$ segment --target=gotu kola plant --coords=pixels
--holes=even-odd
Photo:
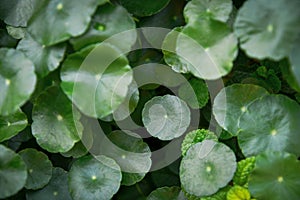
[[[0,1],[0,199],[54,199],[95,200],[118,199],[181,200],[185,199],[214,200],[265,200],[300,199],[299,125],[300,113],[299,99],[300,83],[299,41],[300,37],[300,1],[268,0],[148,0],[143,1],[127,0],[12,0]]]

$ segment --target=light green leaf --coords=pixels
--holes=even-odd
[[[247,186],[250,174],[251,174],[254,168],[255,164],[255,157],[249,157],[245,159],[238,162],[237,169],[235,173],[233,178],[233,182],[235,185],[246,186]]]
[[[56,44],[60,42],[65,41],[74,36],[80,35],[84,33],[88,27],[91,20],[91,17],[95,11],[98,5],[104,4],[108,0],[86,0],[84,5],[81,0],[45,0],[42,7],[35,12],[33,16],[30,20],[28,24],[28,30],[36,41],[42,45],[48,46]]]
[[[217,122],[220,126],[231,134],[236,136],[239,132],[238,122],[240,117],[243,113],[247,111],[249,105],[256,99],[268,94],[267,90],[261,87],[256,85],[246,84],[234,84],[222,89],[214,99],[213,109],[213,113]]]
[[[147,198],[147,200],[184,200],[186,199],[183,192],[181,191],[180,187],[174,186],[172,187],[165,187],[159,188],[151,192]]]
[[[254,198],[262,200],[282,200],[284,199],[295,200],[299,199],[300,195],[300,163],[295,155],[284,152],[267,152],[256,156],[256,162],[255,167],[250,177],[249,185],[249,189]]]
[[[271,4],[269,0],[249,0],[240,8],[234,25],[234,30],[239,39],[241,44],[241,48],[245,50],[246,54],[251,57],[262,59],[269,58],[275,60],[279,60],[288,56],[293,46],[300,31],[299,29],[300,23],[300,13],[298,9],[300,6],[300,1],[296,0],[290,0],[288,3],[284,0],[273,0]]]
[[[170,140],[181,136],[186,131],[189,126],[190,122],[190,111],[188,107],[184,101],[175,96],[169,95],[163,96],[156,96],[146,103],[142,112],[142,118],[144,125],[149,133],[154,137],[156,137],[162,140]]]
[[[114,35],[128,30],[135,29],[135,23],[130,15],[124,7],[118,5],[106,4],[106,5],[99,7],[92,19],[90,27],[87,32],[80,36],[72,39],[70,41],[73,46],[75,50],[77,50],[92,44],[96,43],[101,42],[109,38],[109,42],[123,51],[129,51],[131,47],[135,42],[137,36],[135,32],[128,33],[126,38],[122,38],[122,42],[120,42],[120,37],[113,38]]]
[[[25,37],[26,29],[21,27],[6,26],[7,31],[9,35],[10,35],[14,38],[17,39],[21,39]]]
[[[0,144],[0,189],[1,187],[0,198],[2,199],[13,195],[23,188],[26,182],[27,176],[26,166],[24,162],[19,155],[14,152],[10,149]]]
[[[34,191],[29,189],[26,193],[26,199],[29,200],[42,200],[40,199],[47,200],[72,200],[72,199],[68,190],[68,173],[62,169],[60,168],[53,168],[52,178],[51,178],[49,183],[42,189]]]
[[[66,152],[70,150],[74,145],[79,140],[82,133],[82,126],[79,120],[80,118],[80,113],[73,107],[71,103],[61,90],[56,86],[54,86],[49,88],[36,99],[33,109],[32,119],[33,117],[32,132],[33,136],[36,138],[37,142],[40,146],[48,151],[53,153],[62,152]]]
[[[93,200],[95,199],[100,200],[104,200],[111,199],[112,197],[119,189],[122,176],[119,167],[114,160],[105,156],[100,156],[96,159],[91,156],[85,156],[75,161],[72,166],[69,175],[69,182],[70,191],[71,195],[74,200],[83,200],[81,199],[89,200]]]
[[[228,191],[227,196],[227,200],[250,200],[251,196],[249,190],[245,188],[240,186],[237,186],[237,185],[233,187]]]
[[[185,19],[187,23],[192,23],[197,20],[198,20],[199,17],[204,18],[208,18],[216,20],[223,22],[226,22],[228,19],[232,9],[232,1],[230,0],[192,0],[186,5],[184,9],[184,13]]]
[[[25,57],[23,53],[17,50],[13,49],[4,48],[0,48],[0,58],[1,56],[0,65],[0,115],[7,115],[15,113],[18,109],[21,106],[27,101],[34,90],[36,82],[36,76],[34,72],[34,67],[31,61]]]
[[[186,156],[183,157],[180,167],[180,178],[182,186],[187,193],[194,195],[198,197],[207,196],[211,195],[215,193],[221,188],[227,185],[232,178],[236,169],[236,159],[233,151],[228,147],[222,143],[218,143],[212,140],[203,140],[205,141],[196,144],[191,147],[187,152]]]
[[[28,124],[27,117],[21,110],[18,110],[17,112],[11,115],[5,116],[0,116],[0,142],[4,141],[11,138],[16,135],[21,131],[26,128],[27,124]]]
[[[52,176],[52,164],[51,162],[45,154],[34,149],[25,149],[19,152],[20,157],[21,156],[27,167],[28,176],[27,179],[25,186],[26,189],[32,189],[34,190],[39,189],[43,187],[47,184],[48,184]]]
[[[61,87],[70,100],[85,114],[91,117],[103,118],[113,113],[123,102],[127,96],[128,88],[132,81],[132,71],[125,56],[120,53],[116,48],[108,44],[103,43],[99,45],[93,45],[73,54],[69,55],[63,64],[61,71],[61,81],[62,79]]]
[[[299,121],[300,117],[300,107],[298,103],[283,95],[267,95],[259,99],[258,99],[248,106],[247,112],[244,112],[241,116],[239,126],[241,130],[238,136],[238,142],[242,151],[245,156],[252,156],[268,150],[271,151],[286,151],[300,155],[300,147],[298,143],[300,140],[299,129],[300,131],[300,125]]]
[[[141,1],[123,0],[118,0],[119,3],[124,7],[131,13],[138,16],[149,16],[159,12],[160,11],[165,7],[167,6],[170,1],[171,0],[145,0]]]
[[[40,77],[44,77],[45,76],[50,72],[56,69],[59,65],[64,56],[64,54],[66,49],[66,45],[64,44],[59,44],[54,46],[48,47],[46,47],[42,45],[37,42],[28,34],[26,34],[26,37],[19,42],[17,48],[17,49],[21,51],[34,63],[35,69],[36,74]]]

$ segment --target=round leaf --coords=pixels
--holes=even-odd
[[[28,30],[36,41],[43,45],[48,46],[67,40],[71,37],[80,35],[84,33],[88,27],[89,23],[90,23],[92,14],[94,13],[98,5],[104,4],[108,0],[86,0],[83,5],[81,0],[46,0],[41,8],[36,11],[33,16],[30,20],[28,26]]]
[[[183,157],[180,167],[180,175],[181,183],[185,191],[191,194],[199,197],[211,195],[217,192],[221,188],[227,185],[232,178],[236,169],[236,159],[234,154],[232,150],[228,147],[222,143],[218,143],[212,140],[204,140],[203,142],[193,145],[187,152],[186,156]]]
[[[67,157],[79,158],[87,154],[88,152],[88,151],[84,144],[80,141],[76,143],[73,147],[73,148],[68,151],[64,153],[60,153],[64,156]]]
[[[117,41],[114,40],[112,36],[121,32],[133,29],[135,29],[135,24],[132,18],[125,8],[121,6],[117,5],[108,4],[98,8],[98,9],[93,17],[90,27],[86,33],[76,38],[70,40],[71,43],[76,50],[80,49],[91,44],[101,42],[109,38],[109,42],[111,42],[120,49],[128,51],[131,50],[127,47],[130,47],[135,43],[137,35],[135,34],[127,34],[128,37],[122,39],[121,43],[117,36]]]
[[[232,134],[236,136],[239,132],[238,127],[238,121],[240,117],[243,113],[247,111],[248,105],[256,99],[268,94],[267,90],[259,86],[247,84],[234,84],[222,89],[214,99],[213,109],[213,113],[219,125],[224,129]]]
[[[182,200],[186,199],[183,192],[181,191],[180,187],[179,187],[173,186],[175,187],[165,187],[159,188],[151,192],[147,198],[147,200]]]
[[[258,99],[248,106],[247,112],[244,112],[241,116],[239,126],[241,130],[238,136],[238,141],[242,151],[246,157],[247,156],[256,155],[267,150],[282,151],[286,151],[300,155],[300,147],[298,143],[300,140],[299,129],[300,131],[300,125],[299,121],[300,117],[300,107],[298,103],[282,95],[267,95],[259,99]]]
[[[34,63],[35,67],[35,71],[39,77],[41,77],[45,76],[50,72],[54,70],[58,67],[60,63],[63,58],[66,47],[66,45],[65,44],[61,44],[49,47],[46,47],[36,42],[28,33],[25,38],[21,40],[18,44],[17,49],[21,51]]]
[[[27,167],[28,176],[27,179],[25,186],[26,189],[35,189],[33,190],[39,189],[43,187],[47,184],[48,184],[52,176],[52,164],[51,162],[45,154],[34,149],[25,149],[18,153],[21,156]]]
[[[85,156],[75,161],[72,166],[69,175],[69,183],[70,191],[71,195],[74,200],[83,200],[81,199],[90,200],[95,200],[93,199],[104,200],[111,199],[113,195],[117,192],[120,186],[121,179],[121,175],[120,168],[113,159],[104,156],[100,156],[96,159],[91,156]]]
[[[23,53],[17,50],[13,49],[1,48],[0,51],[0,58],[1,56],[0,65],[0,115],[7,115],[12,114],[17,111],[19,107],[27,101],[34,90],[36,82],[36,76],[34,72],[34,67],[31,61],[26,58]]]
[[[153,98],[145,104],[144,108],[142,112],[142,118],[144,125],[149,133],[154,137],[156,137],[162,140],[170,140],[181,136],[186,131],[189,126],[190,122],[190,111],[188,107],[184,101],[175,96],[169,95],[159,96]]]
[[[147,0],[141,1],[123,0],[118,0],[121,5],[123,6],[131,13],[138,16],[149,16],[159,12],[161,10],[165,7],[167,6],[170,1],[171,0]]]
[[[234,25],[234,31],[240,40],[241,46],[249,56],[260,59],[268,58],[278,60],[288,56],[297,37],[299,32],[300,20],[300,12],[297,10],[300,6],[300,1],[296,0],[292,0],[288,3],[284,0],[275,0],[271,3],[267,0],[249,0],[240,8]]]
[[[27,176],[26,166],[24,162],[19,155],[14,152],[6,147],[0,144],[0,189],[1,187],[0,199],[5,198],[13,195],[23,188],[26,182]]]
[[[62,169],[60,168],[53,168],[53,172],[52,177],[49,182],[43,189],[34,191],[32,190],[27,191],[26,195],[26,199],[29,200],[42,200],[40,199],[47,200],[72,200],[72,199],[68,190],[68,173]]]
[[[126,57],[121,55],[121,53],[114,47],[108,44],[101,43],[99,46],[95,45],[88,47],[79,52],[69,55],[63,64],[61,71],[61,77],[62,81],[61,86],[64,92],[75,105],[85,114],[92,117],[104,118],[115,111],[121,104],[126,99],[128,88],[132,81],[132,72]]]
[[[54,153],[59,152],[65,152],[69,151],[80,138],[83,129],[81,124],[79,121],[80,117],[80,113],[74,108],[69,100],[59,88],[55,86],[49,88],[43,93],[38,97],[34,104],[32,117],[33,119],[32,128],[32,132],[33,136],[37,139],[37,143],[43,148],[50,152]]]
[[[255,167],[250,177],[249,185],[249,189],[251,193],[255,198],[263,200],[270,200],[268,199],[277,200],[288,199],[295,200],[299,199],[300,195],[300,163],[296,156],[285,152],[267,152],[256,156],[256,162]]]
[[[0,116],[0,142],[7,140],[16,135],[21,131],[26,128],[26,127],[28,123],[26,115],[20,110],[17,111],[17,112],[11,115],[7,116]]]
[[[184,13],[185,19],[187,23],[192,23],[200,17],[209,17],[209,18],[223,22],[226,22],[228,19],[232,9],[232,1],[230,0],[192,0],[186,5],[184,9]]]

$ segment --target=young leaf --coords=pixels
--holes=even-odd
[[[246,188],[239,186],[235,185],[237,186],[232,187],[228,192],[227,194],[227,198],[225,199],[230,200],[250,200],[251,197],[250,192]]]
[[[1,48],[0,51],[0,58],[1,56],[0,65],[0,115],[7,115],[15,113],[21,105],[25,103],[33,92],[35,87],[36,81],[36,76],[34,72],[34,67],[31,61],[25,57],[23,53],[15,49]]]
[[[255,157],[249,157],[245,159],[238,162],[237,169],[235,173],[233,178],[233,182],[235,185],[246,186],[247,186],[250,174],[251,174],[255,166]]]
[[[236,21],[235,20],[234,29],[235,33],[239,38],[241,46],[250,57],[261,59],[269,58],[275,60],[279,60],[288,56],[299,33],[300,19],[300,12],[297,11],[300,6],[300,1],[296,0],[290,0],[288,5],[285,0],[273,0],[271,4],[269,0],[249,0],[239,9]]]
[[[187,192],[198,197],[208,196],[214,194],[221,188],[227,185],[232,178],[236,169],[236,159],[233,151],[228,147],[222,143],[218,143],[212,140],[204,140],[203,142],[193,145],[187,152],[186,156],[183,157],[180,167],[180,178],[182,186],[186,192]]]
[[[25,186],[26,189],[32,189],[34,190],[42,188],[47,184],[48,184],[52,176],[52,164],[51,162],[45,154],[34,149],[25,149],[21,151],[20,150],[19,154],[25,163],[27,167],[27,171],[28,175],[27,180]]]
[[[0,144],[0,189],[1,187],[0,198],[2,199],[10,196],[15,194],[24,187],[27,177],[26,165],[25,164],[21,157],[10,149]]]
[[[68,173],[62,169],[57,167],[53,169],[52,178],[51,178],[49,183],[42,189],[34,191],[29,189],[26,193],[26,199],[29,200],[42,200],[40,199],[47,200],[54,200],[52,199],[59,200],[72,200],[72,199],[68,190]]]
[[[142,114],[142,118],[144,125],[149,133],[154,137],[160,138],[158,139],[162,140],[170,140],[181,136],[187,129],[190,123],[190,111],[188,107],[184,101],[175,96],[169,95],[159,96],[153,98],[145,104]]]
[[[33,117],[32,130],[32,135],[36,138],[37,142],[40,146],[48,151],[53,153],[62,152],[66,152],[70,150],[74,145],[79,140],[82,133],[82,126],[79,120],[81,115],[72,105],[68,98],[64,94],[57,86],[54,86],[49,88],[36,99],[33,109],[32,119]]]
[[[120,168],[113,159],[104,156],[100,156],[96,159],[91,156],[86,156],[80,158],[74,162],[69,173],[69,179],[68,183],[70,190],[71,195],[74,200],[83,200],[81,199],[94,200],[92,199],[104,200],[111,199],[112,197],[119,189],[122,176],[121,173]]]
[[[11,115],[5,116],[0,116],[0,142],[7,140],[16,135],[21,131],[26,128],[26,127],[28,123],[26,115],[20,110],[18,110],[18,111]]]
[[[249,182],[249,189],[251,193],[255,198],[263,200],[268,200],[270,199],[275,200],[279,200],[288,199],[295,200],[299,199],[300,195],[300,181],[300,163],[295,155],[284,152],[266,152],[261,154],[256,157],[256,162],[255,167],[250,177]]]
[[[242,114],[239,122],[240,132],[238,135],[238,142],[242,151],[245,156],[252,156],[268,150],[275,151],[286,151],[300,155],[300,147],[297,142],[300,141],[300,136],[298,133],[300,126],[298,119],[300,119],[300,107],[298,103],[283,95],[267,95],[259,99],[258,99],[248,106],[247,111]]]

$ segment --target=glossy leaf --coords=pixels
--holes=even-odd
[[[40,146],[48,151],[53,153],[62,152],[66,152],[70,150],[74,145],[79,140],[82,133],[82,126],[79,121],[80,117],[80,113],[73,107],[71,103],[61,90],[56,86],[54,86],[49,88],[36,99],[34,106],[32,119],[33,117],[32,132],[33,136],[36,138],[37,142]]]
[[[232,134],[236,136],[239,132],[238,122],[241,115],[248,110],[248,106],[256,99],[268,94],[267,90],[259,86],[248,84],[234,84],[222,89],[214,99],[213,109],[213,113],[218,124],[224,129]]]
[[[114,35],[128,30],[135,29],[135,24],[132,18],[125,8],[121,6],[117,5],[108,4],[98,8],[95,14],[92,19],[91,24],[87,32],[80,36],[70,40],[71,43],[76,50],[80,49],[89,45],[96,43],[101,42],[109,38],[109,42],[118,47],[120,50],[129,51],[131,46],[134,44],[137,36],[135,32],[133,32],[126,34],[127,38],[122,37],[122,42],[119,41],[120,37],[119,36],[114,39]]]
[[[159,96],[153,98],[145,104],[142,114],[142,118],[144,125],[149,133],[154,137],[160,138],[158,139],[162,140],[170,140],[179,137],[186,131],[189,126],[190,122],[190,111],[188,107],[184,101],[175,96],[169,95]]]
[[[0,51],[0,57],[2,58],[0,61],[0,94],[1,92],[0,101],[0,115],[7,115],[12,114],[18,110],[19,106],[23,105],[27,101],[34,90],[36,82],[36,76],[34,72],[34,67],[31,61],[24,56],[24,54],[17,50],[13,49],[1,48]]]
[[[186,199],[183,193],[179,187],[174,186],[172,187],[165,187],[159,188],[153,191],[148,195],[147,200],[184,200]]]
[[[29,200],[42,200],[40,199],[47,200],[72,200],[72,199],[68,190],[68,173],[62,169],[57,167],[53,169],[53,173],[49,183],[42,189],[34,191],[30,190],[26,192],[26,199]]]
[[[132,81],[132,72],[126,57],[122,55],[116,48],[108,44],[102,44],[98,46],[94,45],[90,46],[78,52],[69,55],[63,64],[61,71],[61,77],[62,81],[61,86],[63,90],[70,100],[85,114],[91,117],[103,118],[114,112],[121,104],[126,99],[128,88]],[[82,61],[86,58],[85,62]]]
[[[232,178],[236,169],[236,159],[234,154],[232,150],[228,147],[222,143],[218,143],[212,140],[204,140],[203,142],[193,145],[187,152],[186,156],[183,157],[180,167],[180,178],[182,186],[186,192],[195,196],[199,197],[211,195],[217,192],[221,188],[227,185]]]
[[[256,156],[256,162],[255,167],[250,177],[249,185],[249,189],[251,193],[255,198],[263,200],[267,200],[271,199],[276,200],[289,199],[294,200],[299,199],[300,195],[299,189],[300,185],[299,178],[300,180],[300,165],[299,161],[295,155],[284,152],[267,152]]]
[[[26,182],[27,176],[26,166],[24,162],[21,157],[10,149],[0,144],[0,185],[1,189],[0,198],[5,198],[13,195],[23,188]]]
[[[300,14],[298,11],[300,4],[299,0],[291,0],[287,5],[285,0],[275,0],[271,3],[267,0],[250,0],[245,2],[238,12],[237,18],[234,25],[234,30],[240,41],[242,50],[243,48],[250,57],[261,59],[269,58],[275,60],[279,60],[288,56],[299,33],[300,19]]]
[[[25,149],[21,151],[20,150],[19,154],[25,163],[27,167],[28,176],[26,181],[25,188],[28,189],[32,189],[34,190],[39,189],[43,187],[47,184],[48,184],[52,176],[52,164],[51,162],[45,154],[34,149]]]
[[[123,6],[131,13],[138,16],[149,16],[159,12],[161,10],[165,7],[167,6],[170,1],[171,0],[147,0],[141,1],[123,0],[118,0],[119,3]]]
[[[17,111],[17,112],[11,115],[5,116],[0,116],[0,142],[7,140],[16,135],[21,131],[26,128],[26,127],[28,123],[26,115],[20,110]]]
[[[119,189],[122,175],[121,176],[120,168],[113,159],[104,156],[100,156],[96,159],[91,156],[85,156],[75,161],[72,166],[69,175],[69,183],[70,191],[71,195],[74,200],[79,200],[83,199],[90,200],[95,199],[102,200],[111,199],[112,197]]]
[[[244,155],[247,156],[256,155],[265,151],[286,151],[300,155],[300,147],[297,141],[300,141],[300,136],[297,131],[300,130],[300,125],[298,119],[300,119],[300,107],[298,103],[282,95],[267,95],[259,99],[258,99],[248,106],[247,112],[244,112],[240,119],[239,126],[241,130],[238,136],[239,145]]]
[[[26,34],[26,37],[19,42],[17,48],[17,49],[21,51],[34,63],[35,69],[36,74],[40,77],[44,77],[45,76],[50,72],[54,70],[58,67],[64,56],[66,45],[64,44],[55,45],[55,46],[46,47],[42,45],[37,42],[28,34]]]
[[[91,17],[95,11],[98,5],[104,4],[108,0],[86,0],[84,4],[79,0],[45,0],[41,9],[37,10],[32,17],[29,22],[28,27],[29,32],[36,41],[42,45],[48,46],[53,45],[58,43],[69,39],[69,38],[83,34],[86,30],[91,20]]]

